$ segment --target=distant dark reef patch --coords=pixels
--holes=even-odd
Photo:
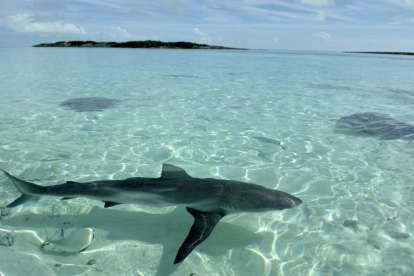
[[[78,112],[84,112],[101,111],[104,109],[115,107],[121,100],[114,99],[101,97],[87,97],[85,98],[77,98],[69,99],[65,101],[64,101],[59,105],[61,106],[68,109],[74,110]]]
[[[404,95],[409,96],[414,96],[414,89],[413,91],[409,90],[399,89],[394,89],[390,88],[390,89],[385,88],[385,90],[393,93],[394,94]]]
[[[379,113],[368,113],[356,113],[346,117],[341,117],[337,122],[333,132],[337,133],[351,135],[367,135],[376,137],[383,140],[406,139],[414,139],[414,126],[407,123],[396,120],[385,114]]]
[[[161,75],[165,77],[180,78],[198,78],[200,77],[190,75],[178,74],[172,74],[168,75]]]
[[[338,85],[326,84],[310,84],[309,87],[314,88],[328,90],[344,90],[348,91],[353,90],[350,87]]]

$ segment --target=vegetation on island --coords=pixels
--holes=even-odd
[[[239,48],[232,48],[220,46],[215,46],[204,44],[200,44],[189,42],[166,42],[150,40],[140,41],[118,42],[106,42],[84,41],[67,41],[69,42],[62,41],[54,43],[44,43],[32,46],[35,47],[101,47],[124,48],[160,48],[183,49],[234,49],[243,50]]]
[[[414,55],[414,52],[345,52],[348,53],[352,53],[369,54],[379,54],[396,55]]]

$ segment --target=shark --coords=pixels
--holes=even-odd
[[[173,206],[183,206],[195,220],[187,236],[176,254],[174,264],[181,263],[195,248],[209,237],[215,227],[224,216],[239,213],[273,211],[296,207],[301,204],[302,200],[290,194],[254,184],[231,180],[207,178],[203,179],[192,177],[182,168],[168,164],[163,164],[161,176],[157,178],[134,177],[123,180],[100,180],[83,183],[71,181],[61,184],[50,186],[42,186],[22,180],[10,174],[4,170],[0,169],[12,182],[16,188],[22,195],[6,206],[12,208],[37,199],[41,196],[52,196],[67,199],[82,197],[103,201],[105,209],[120,204],[138,204],[158,207]]]

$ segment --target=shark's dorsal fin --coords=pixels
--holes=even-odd
[[[187,174],[184,169],[168,164],[163,164],[162,171],[160,178],[161,179],[168,179],[172,180],[172,179],[176,180],[181,179],[191,179],[192,177]]]
[[[208,238],[217,224],[225,215],[223,212],[204,212],[188,207],[187,206],[187,210],[194,218],[194,222],[188,235],[183,243],[179,249],[175,259],[174,264],[180,263],[191,253],[194,248]]]

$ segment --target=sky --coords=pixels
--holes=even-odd
[[[40,43],[75,40],[114,41],[150,40],[173,41],[187,41],[206,44],[255,49],[288,50],[343,51],[399,51],[414,52],[414,0],[175,0],[14,0],[0,0],[0,47],[28,47]]]

